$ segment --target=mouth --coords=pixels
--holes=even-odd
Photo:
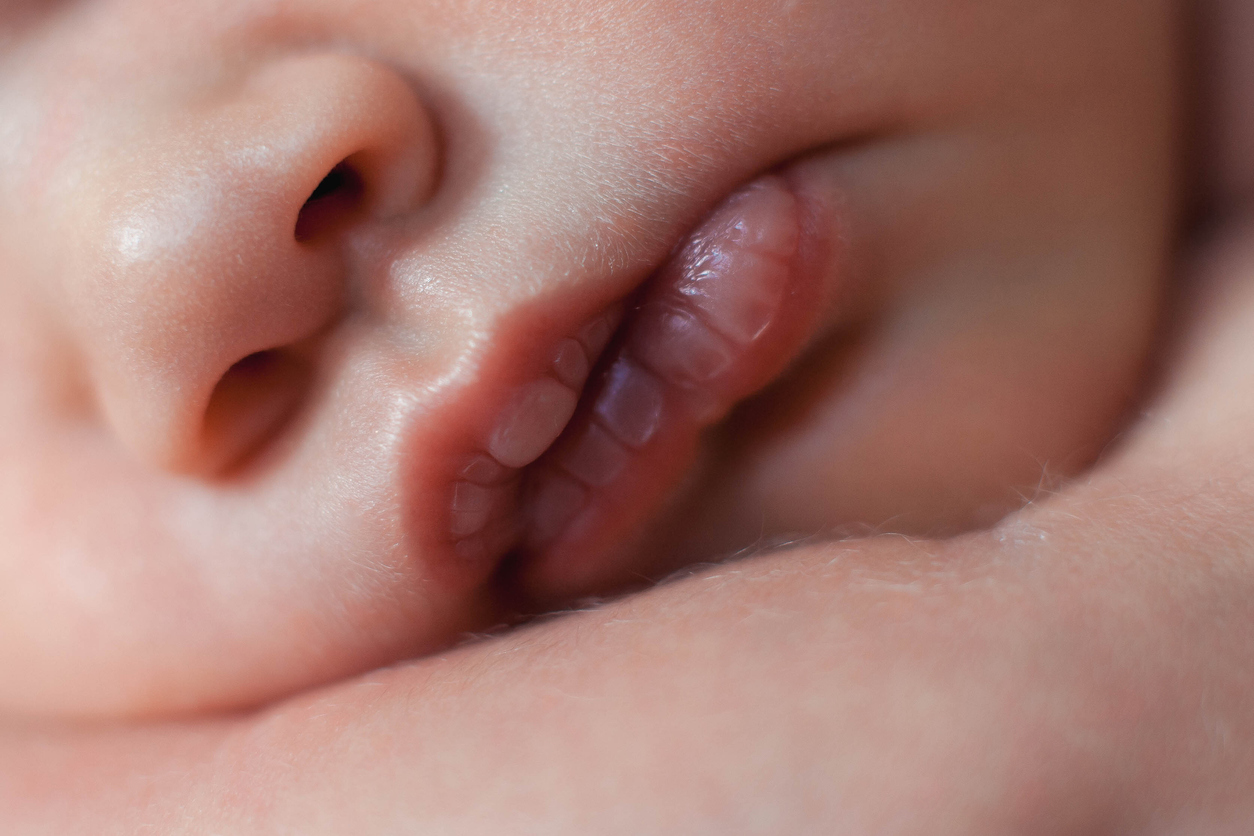
[[[728,196],[629,297],[602,306],[566,330],[502,340],[501,344],[539,346],[524,357],[500,357],[500,373],[486,369],[487,385],[460,407],[449,438],[435,448],[456,451],[408,479],[411,496],[437,497],[442,511],[412,518],[408,527],[440,577],[458,584],[481,582],[506,560],[519,584],[543,598],[555,599],[598,589],[630,571],[624,548],[681,483],[695,460],[702,432],[721,421],[734,406],[778,378],[814,336],[831,293],[837,224],[832,207],[786,171],[759,178]]]

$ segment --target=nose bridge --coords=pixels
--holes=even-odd
[[[363,224],[381,224],[419,208],[431,196],[439,157],[433,125],[408,83],[388,67],[351,55],[316,53],[269,60],[199,99],[162,106],[125,147],[104,147],[84,177],[84,203],[93,208],[72,223],[70,233],[86,239],[77,249],[80,261],[68,277],[72,309],[104,413],[122,441],[148,461],[176,470],[215,470],[239,456],[291,408],[299,387],[291,360],[338,319],[348,294],[345,236]],[[262,353],[285,362],[253,363]]]

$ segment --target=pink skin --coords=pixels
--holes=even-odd
[[[1158,107],[1167,78],[1163,3],[1130,19],[1122,5],[1067,0],[1059,12],[955,2],[516,3],[302,0],[82,0],[0,6],[0,663],[0,712],[88,717],[184,714],[250,706],[408,656],[430,653],[510,615],[501,591],[544,605],[779,537],[859,523],[905,531],[956,530],[1014,507],[1042,472],[1072,472],[1104,445],[1136,386],[1153,320],[1170,185],[1171,129]],[[776,380],[753,420],[734,406]]]
[[[793,832],[935,834],[1151,832],[1248,833],[1254,787],[1249,628],[1254,629],[1249,552],[1254,507],[1249,486],[1254,239],[1248,223],[1237,222],[1205,256],[1186,300],[1199,316],[1171,352],[1169,387],[1152,401],[1120,453],[1089,477],[983,533],[943,543],[896,537],[814,545],[709,569],[689,579],[445,654],[316,691],[257,714],[208,722],[98,729],[21,726],[5,730],[0,798],[7,833],[196,832],[512,832],[523,819],[544,833]],[[1207,202],[1237,201],[1220,219],[1248,218],[1252,144],[1243,119],[1225,138],[1223,193]],[[18,317],[0,327],[0,359],[31,352],[39,328]],[[1245,77],[1206,101],[1246,102],[1254,86]],[[854,489],[804,480],[788,497]],[[1080,22],[1080,10],[1060,3],[1030,9]],[[1222,33],[1248,57],[1251,39],[1229,22]],[[1148,4],[1123,6],[1128,30]],[[470,472],[490,479],[492,466],[472,465]],[[1239,21],[1249,4],[1231,2]]]

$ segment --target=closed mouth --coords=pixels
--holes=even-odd
[[[829,290],[832,256],[830,207],[808,194],[784,172],[761,177],[728,196],[628,298],[601,306],[562,332],[534,335],[523,342],[539,347],[523,356],[500,356],[500,372],[486,374],[492,396],[468,400],[440,447],[455,452],[410,479],[409,493],[436,501],[408,505],[427,512],[410,520],[409,529],[424,554],[437,553],[435,574],[460,584],[481,582],[507,558],[512,577],[546,597],[589,591],[621,572],[623,546],[660,507],[692,465],[702,432],[783,372],[814,333]]]

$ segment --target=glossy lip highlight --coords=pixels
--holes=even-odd
[[[824,295],[819,287],[825,242],[817,235],[814,201],[801,198],[785,174],[764,176],[733,192],[685,237],[664,265],[648,275],[632,290],[635,302],[624,317],[622,302],[605,306],[565,332],[550,327],[522,342],[549,348],[518,351],[519,341],[500,336],[488,351],[498,365],[442,417],[447,431],[443,438],[427,436],[423,449],[452,451],[406,479],[410,502],[409,532],[423,554],[448,556],[428,561],[432,579],[462,587],[483,582],[507,555],[522,547],[511,567],[529,586],[577,591],[612,573],[621,542],[663,502],[691,464],[701,431],[780,373],[812,335]],[[555,320],[552,304],[539,319]]]
[[[738,402],[763,388],[783,371],[814,334],[829,294],[831,247],[823,231],[836,228],[822,216],[828,208],[789,181],[787,173],[762,177],[733,193],[692,232],[670,260],[647,283],[566,432],[540,462],[527,471],[524,496],[533,520],[518,573],[524,587],[542,597],[560,597],[595,591],[631,568],[619,563],[637,532],[682,480],[694,460],[702,431],[721,420]]]

